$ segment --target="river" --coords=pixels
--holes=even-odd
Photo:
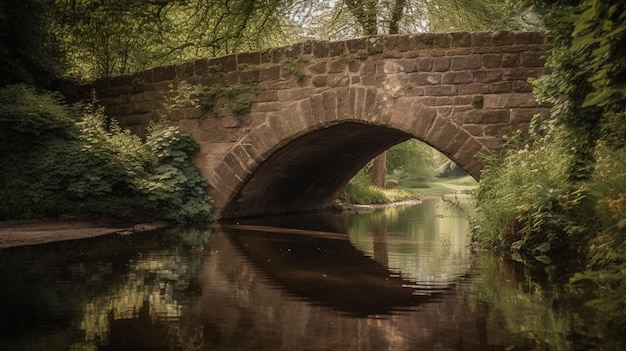
[[[0,350],[393,350],[563,350],[586,349],[578,334],[586,311],[580,302],[566,296],[566,287],[533,277],[527,269],[485,252],[472,251],[467,213],[471,207],[463,200],[446,200],[435,198],[416,205],[394,206],[360,214],[321,214],[265,218],[204,227],[179,227],[127,236],[117,235],[0,250]]]

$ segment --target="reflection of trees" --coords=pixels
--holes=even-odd
[[[425,200],[422,204],[411,206],[393,206],[368,214],[354,216],[349,221],[348,226],[351,240],[356,247],[372,257],[380,256],[376,249],[380,249],[381,243],[376,243],[384,238],[373,234],[381,231],[383,225],[386,235],[385,243],[388,251],[387,262],[378,261],[387,265],[390,269],[400,272],[404,278],[424,282],[448,282],[464,274],[469,267],[469,229],[467,219],[459,214],[459,210],[449,206],[439,199]]]
[[[139,258],[128,262],[128,271],[123,282],[107,294],[102,294],[91,299],[85,304],[80,327],[85,334],[82,347],[89,346],[95,346],[101,343],[107,345],[112,321],[137,319],[143,316],[149,318],[152,322],[177,318],[181,316],[183,308],[188,299],[189,285],[194,279],[202,264],[202,258],[192,253],[198,249],[203,251],[208,235],[207,230],[190,229],[178,230],[180,242],[168,248],[150,251],[141,254]]]
[[[180,315],[181,305],[187,304],[190,297],[190,285],[202,263],[201,255],[208,240],[208,230],[180,229],[174,228],[166,231],[125,236],[108,236],[79,241],[64,242],[28,247],[19,247],[3,250],[0,259],[0,310],[0,349],[7,350],[43,349],[50,350],[65,350],[72,349],[85,350],[96,349],[98,344],[106,344],[111,321],[136,318],[142,307],[147,304],[150,318],[163,319]],[[43,329],[46,334],[38,334]]]
[[[583,323],[578,313],[583,310],[582,304],[577,304],[571,295],[564,291],[560,285],[553,285],[549,288],[543,286],[532,279],[523,268],[489,253],[485,253],[475,256],[473,260],[475,267],[480,273],[477,277],[475,282],[470,285],[472,298],[476,305],[475,309],[479,312],[481,305],[490,304],[488,311],[483,311],[490,320],[503,320],[505,327],[509,330],[517,332],[519,337],[532,349],[571,350],[575,347],[579,349],[588,349],[586,345],[576,343],[575,335],[576,321]]]

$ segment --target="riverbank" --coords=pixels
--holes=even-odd
[[[133,223],[114,221],[84,220],[67,220],[53,219],[51,220],[40,220],[18,221],[0,222],[0,249],[18,246],[35,245],[58,241],[75,240],[95,237],[103,235],[116,234],[125,235],[137,233],[163,228],[170,225],[166,222]]]
[[[125,235],[144,232],[167,227],[170,223],[159,221],[140,223],[123,222],[112,220],[85,220],[63,219],[46,219],[42,220],[32,220],[0,222],[0,249],[12,247],[43,244],[51,242],[82,239],[105,235],[116,234]],[[417,198],[385,204],[353,205],[339,205],[339,211],[345,211],[349,213],[368,213],[380,208],[395,206],[404,206],[420,204],[424,199],[446,196],[454,196],[454,194],[424,195]],[[457,194],[457,196],[465,196]]]

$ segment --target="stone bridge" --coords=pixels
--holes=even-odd
[[[540,77],[545,72],[543,56],[547,48],[542,32],[486,32],[432,33],[367,37],[337,42],[313,41],[280,48],[184,62],[176,65],[154,68],[135,74],[100,80],[80,87],[79,93],[89,95],[94,91],[109,115],[134,132],[142,133],[149,122],[162,116],[173,118],[183,130],[191,133],[201,146],[193,160],[210,184],[208,191],[214,200],[217,218],[232,218],[264,214],[307,211],[331,206],[346,184],[369,160],[393,145],[411,138],[417,138],[445,154],[475,178],[479,179],[482,164],[475,154],[501,148],[503,132],[526,127],[534,114],[547,114],[549,107],[536,104],[528,78]]]

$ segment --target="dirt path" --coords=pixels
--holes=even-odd
[[[168,224],[164,222],[156,222],[136,224],[130,223],[121,223],[98,221],[58,220],[39,220],[37,221],[28,221],[0,222],[0,249],[16,246],[41,244],[55,241],[72,240],[87,238],[103,235],[119,233],[120,234],[129,234],[162,228],[167,226]]]

